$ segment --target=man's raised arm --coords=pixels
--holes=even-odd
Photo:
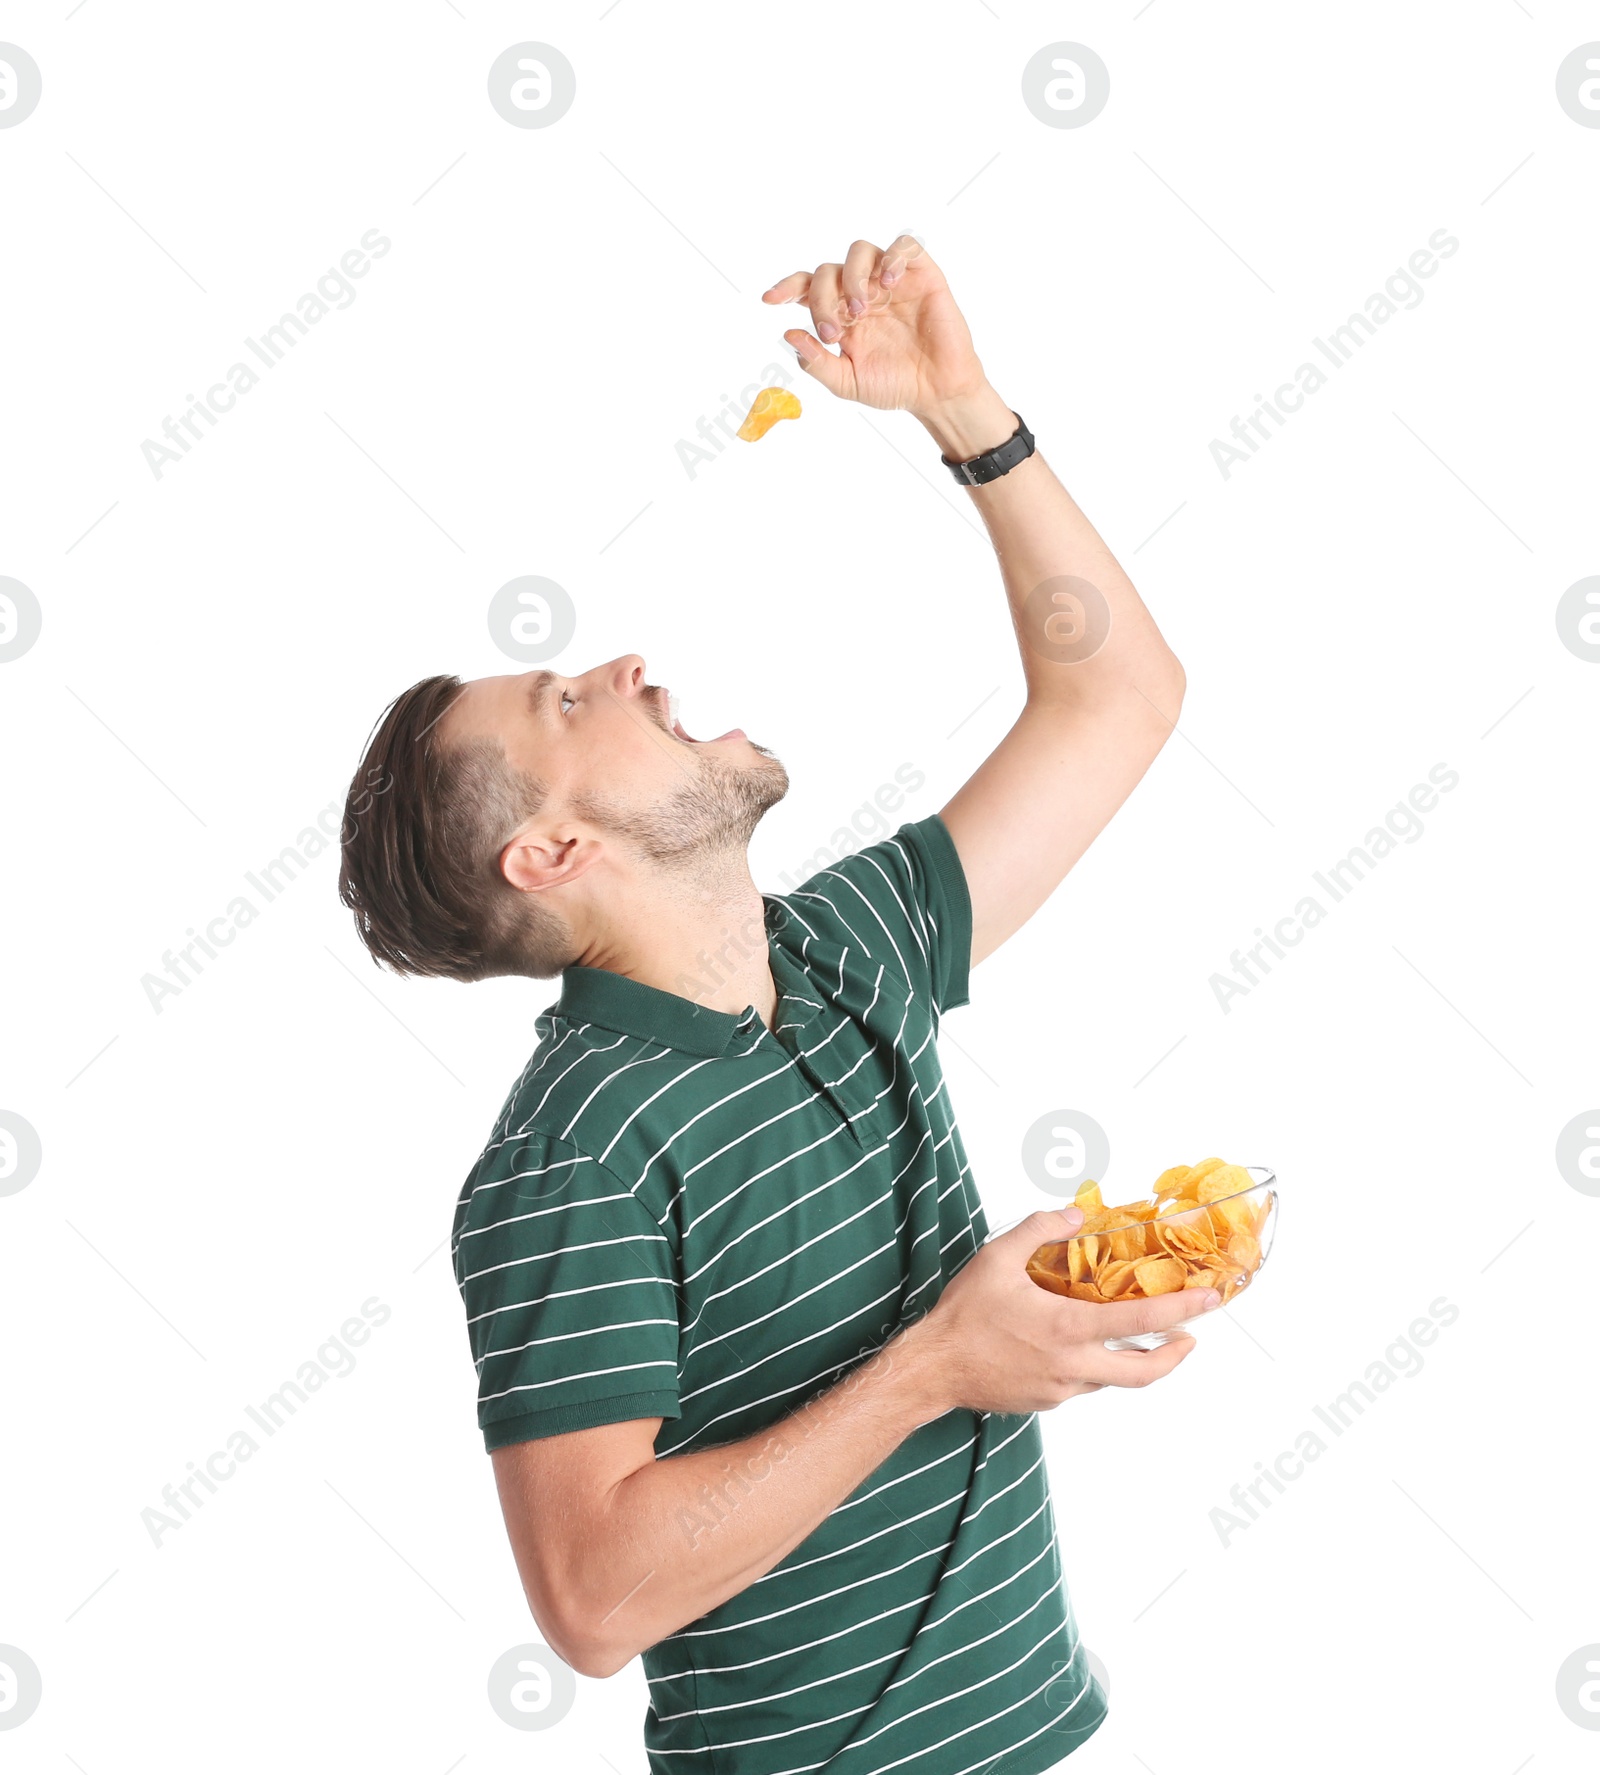
[[[1004,739],[942,811],[967,875],[973,906],[973,964],[992,952],[1039,908],[1137,784],[1176,724],[1185,684],[1183,671],[1125,572],[1038,452],[992,482],[968,490],[997,550],[1025,675],[1027,701]],[[964,462],[1005,442],[1017,428],[1017,416],[989,384],[942,273],[913,237],[902,235],[884,251],[858,240],[842,264],[794,274],[767,292],[765,300],[806,302],[822,342],[840,345],[837,357],[802,329],[786,334],[809,373],[843,398],[912,411],[947,458]]]

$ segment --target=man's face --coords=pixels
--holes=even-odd
[[[573,677],[546,669],[469,681],[440,725],[446,744],[487,738],[499,742],[511,767],[531,774],[550,790],[538,822],[575,818],[631,841],[650,860],[667,863],[746,845],[761,814],[785,794],[789,779],[779,759],[736,729],[708,741],[691,739],[675,719],[666,689],[646,682],[643,658],[628,654]]]

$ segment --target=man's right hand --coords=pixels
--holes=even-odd
[[[1039,1211],[985,1243],[954,1277],[931,1312],[907,1330],[906,1354],[917,1353],[940,1410],[961,1408],[1007,1414],[1048,1410],[1065,1400],[1107,1385],[1143,1387],[1173,1371],[1195,1347],[1195,1339],[1183,1334],[1152,1351],[1109,1351],[1104,1340],[1166,1329],[1221,1304],[1217,1291],[1194,1289],[1133,1301],[1096,1304],[1058,1295],[1039,1286],[1026,1273],[1028,1258],[1042,1245],[1073,1236],[1083,1221],[1081,1209]]]

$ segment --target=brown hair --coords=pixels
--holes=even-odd
[[[542,808],[548,791],[536,778],[512,768],[499,744],[484,740],[446,746],[437,726],[463,688],[458,677],[441,675],[422,680],[396,698],[380,719],[349,789],[341,835],[340,899],[354,914],[359,936],[375,960],[398,973],[472,981],[508,973],[551,978],[572,960],[570,932],[560,918],[511,886],[499,869],[499,852],[518,827]]]

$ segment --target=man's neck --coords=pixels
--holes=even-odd
[[[778,994],[771,970],[763,901],[742,855],[722,869],[697,873],[694,881],[631,882],[622,915],[578,957],[582,965],[605,969],[720,1011],[739,1013],[752,1005],[770,1029],[774,1022]]]

